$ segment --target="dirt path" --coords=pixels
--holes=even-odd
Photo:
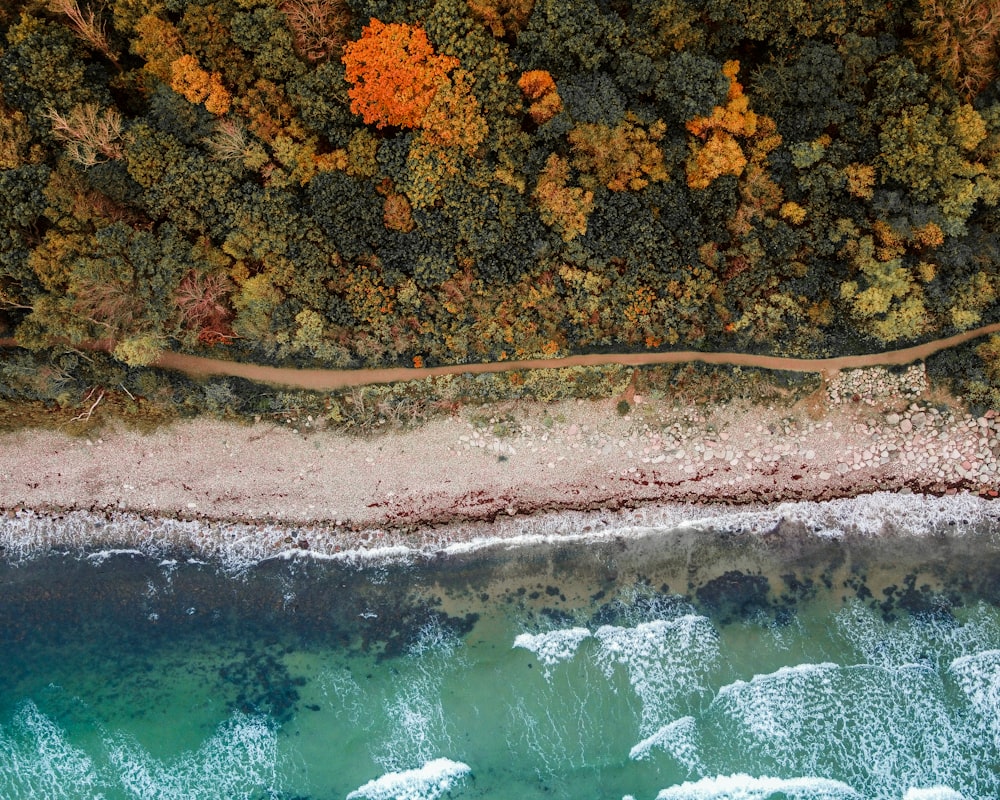
[[[913,347],[871,354],[820,359],[793,358],[737,353],[685,351],[658,353],[580,355],[561,358],[465,364],[418,368],[338,369],[306,369],[273,367],[170,352],[165,352],[154,362],[155,366],[199,376],[224,375],[290,387],[315,390],[332,390],[347,387],[419,379],[426,377],[468,373],[477,374],[517,370],[617,364],[636,366],[698,362],[801,372],[821,372],[830,375],[844,369],[891,365],[903,365],[922,360],[935,353],[983,336],[1000,332],[1000,322]],[[9,347],[17,345],[13,339],[0,339],[0,346]]]
[[[735,353],[709,353],[694,351],[659,353],[581,355],[562,358],[466,364],[419,368],[391,368],[350,370],[282,368],[226,361],[176,353],[164,353],[155,364],[163,368],[179,370],[193,375],[226,375],[275,384],[315,390],[331,390],[346,387],[418,379],[433,376],[468,373],[477,374],[517,370],[617,364],[636,366],[683,363],[692,361],[789,371],[834,373],[840,370],[881,365],[903,365],[927,358],[932,354],[982,336],[1000,332],[1000,322],[910,348],[871,354],[821,359],[792,358]]]

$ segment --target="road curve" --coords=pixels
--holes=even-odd
[[[782,357],[739,353],[684,351],[660,353],[610,354],[579,355],[560,358],[464,364],[420,368],[318,369],[284,368],[237,362],[171,352],[163,352],[153,365],[165,369],[177,370],[193,376],[224,375],[287,387],[315,390],[329,390],[372,384],[380,384],[453,374],[481,374],[517,370],[617,364],[635,366],[697,362],[800,372],[822,372],[831,374],[843,369],[908,364],[982,336],[1000,332],[999,322],[913,347],[864,355],[814,359]],[[0,347],[17,346],[14,339],[0,339]],[[106,343],[100,343],[101,350],[110,346]]]

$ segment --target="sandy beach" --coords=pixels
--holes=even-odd
[[[930,393],[920,365],[898,375],[878,368],[838,373],[819,392],[793,405],[753,405],[737,402],[706,407],[683,407],[665,399],[633,397],[629,414],[619,415],[615,400],[466,408],[414,430],[362,438],[324,429],[320,420],[302,419],[241,425],[206,419],[176,423],[148,435],[117,428],[79,439],[54,431],[26,430],[0,436],[0,506],[10,518],[27,510],[54,515],[77,511],[114,515],[319,529],[335,532],[335,547],[403,543],[418,547],[483,535],[485,525],[495,532],[524,530],[517,523],[550,512],[623,510],[668,505],[727,508],[851,497],[876,491],[937,494],[970,493],[993,499],[1000,488],[1000,417],[971,417],[952,399]]]

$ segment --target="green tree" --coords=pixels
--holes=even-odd
[[[134,124],[126,138],[124,161],[129,177],[143,189],[138,199],[145,213],[153,220],[168,220],[187,233],[208,234],[223,239],[229,230],[231,216],[235,211],[242,194],[232,169],[223,162],[215,161],[203,148],[187,147],[173,135],[155,129],[145,122]]]
[[[898,116],[885,122],[879,137],[881,153],[877,162],[883,182],[896,181],[904,185],[917,201],[938,205],[948,226],[947,232],[953,234],[962,231],[977,202],[981,201],[991,206],[997,204],[1000,175],[994,175],[976,156],[976,148],[988,136],[985,121],[972,106],[961,105],[948,109],[922,104],[901,110]]]
[[[536,0],[528,25],[519,35],[514,52],[515,61],[529,69],[546,69],[556,76],[561,76],[594,71],[612,61],[624,38],[626,25],[614,12],[605,12],[595,0]]]
[[[42,165],[28,165],[0,171],[0,313],[6,313],[9,318],[16,318],[29,308],[40,288],[28,262],[31,251],[39,243],[45,224],[43,216],[46,206],[43,190],[49,175],[49,167]]]
[[[74,107],[93,103],[105,109],[113,104],[107,88],[108,75],[88,65],[86,52],[82,43],[62,24],[26,14],[6,31],[7,48],[0,56],[0,73],[3,77],[3,96],[7,104],[24,115],[32,133],[44,141],[51,141],[51,125],[47,115],[51,109],[65,115]]]

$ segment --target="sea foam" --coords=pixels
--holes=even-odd
[[[769,533],[782,524],[798,526],[809,535],[821,537],[896,535],[919,536],[968,534],[990,526],[1000,530],[1000,504],[966,493],[943,497],[881,492],[838,500],[784,503],[755,507],[734,512],[730,506],[646,505],[636,509],[598,512],[568,511],[509,518],[501,517],[490,523],[467,523],[439,526],[418,535],[388,530],[368,530],[364,545],[356,532],[330,523],[292,524],[177,519],[124,512],[96,513],[78,510],[52,515],[22,509],[0,517],[0,556],[14,563],[53,553],[85,555],[97,549],[135,549],[150,557],[165,558],[179,551],[216,562],[229,572],[242,573],[264,560],[275,558],[329,558],[350,566],[363,567],[373,563],[413,563],[446,555],[458,555],[495,547],[513,548],[560,543],[609,541],[621,537],[638,538],[673,529],[711,530],[750,536]],[[284,544],[288,537],[309,540],[309,550]]]
[[[755,778],[745,773],[705,778],[695,782],[689,782],[662,790],[657,796],[657,800],[767,800],[779,792],[790,800],[861,800],[861,795],[850,786],[839,781],[815,777],[807,777],[784,779],[764,776]]]
[[[547,666],[571,659],[583,641],[591,637],[590,631],[585,628],[577,627],[568,629],[560,629],[538,634],[522,633],[516,637],[513,644],[513,648],[522,648],[534,653],[539,662]]]
[[[924,788],[909,788],[901,800],[966,800],[965,796],[959,792],[948,787],[938,786]]]
[[[755,763],[772,764],[781,771],[813,770],[816,764],[849,782],[871,800],[896,800],[900,795],[899,777],[905,775],[913,783],[961,785],[978,767],[968,748],[968,731],[958,724],[949,709],[945,685],[937,671],[923,666],[882,667],[866,665],[840,666],[828,663],[787,668],[722,687],[709,709],[707,724],[715,737],[721,737]]]
[[[707,617],[690,614],[667,620],[655,620],[632,627],[602,626],[593,634],[600,644],[597,661],[610,681],[617,666],[625,667],[631,685],[642,703],[641,733],[650,735],[668,720],[684,710],[688,704],[707,692],[706,674],[719,657],[718,634]]]
[[[685,716],[666,725],[631,748],[629,758],[637,761],[648,760],[652,757],[654,748],[666,752],[691,773],[703,771],[703,765],[699,753],[697,721],[692,716]]]
[[[1000,748],[1000,650],[989,650],[955,659],[949,666],[948,672],[964,692],[983,732],[992,738],[995,747]]]
[[[182,800],[196,796],[200,800],[234,800],[255,798],[262,792],[279,791],[278,748],[277,733],[263,718],[237,715],[217,729],[214,735],[197,750],[165,762],[153,757],[133,738],[123,735],[109,738],[105,743],[110,761],[126,794],[137,799]]]
[[[103,797],[103,784],[93,762],[89,756],[69,743],[63,730],[39,710],[33,702],[27,700],[19,707],[8,730],[0,730],[0,796],[12,798],[65,798],[75,800],[96,800]]]
[[[443,758],[439,758],[427,762],[417,769],[388,773],[365,784],[347,795],[347,800],[435,800],[456,787],[472,771],[468,765]]]
[[[1000,640],[1000,623],[994,613],[982,603],[967,611],[961,623],[948,615],[919,615],[888,622],[879,613],[856,600],[834,614],[835,627],[854,650],[859,663],[890,667],[911,664],[932,664],[936,667],[944,667],[954,659],[988,649]]]

